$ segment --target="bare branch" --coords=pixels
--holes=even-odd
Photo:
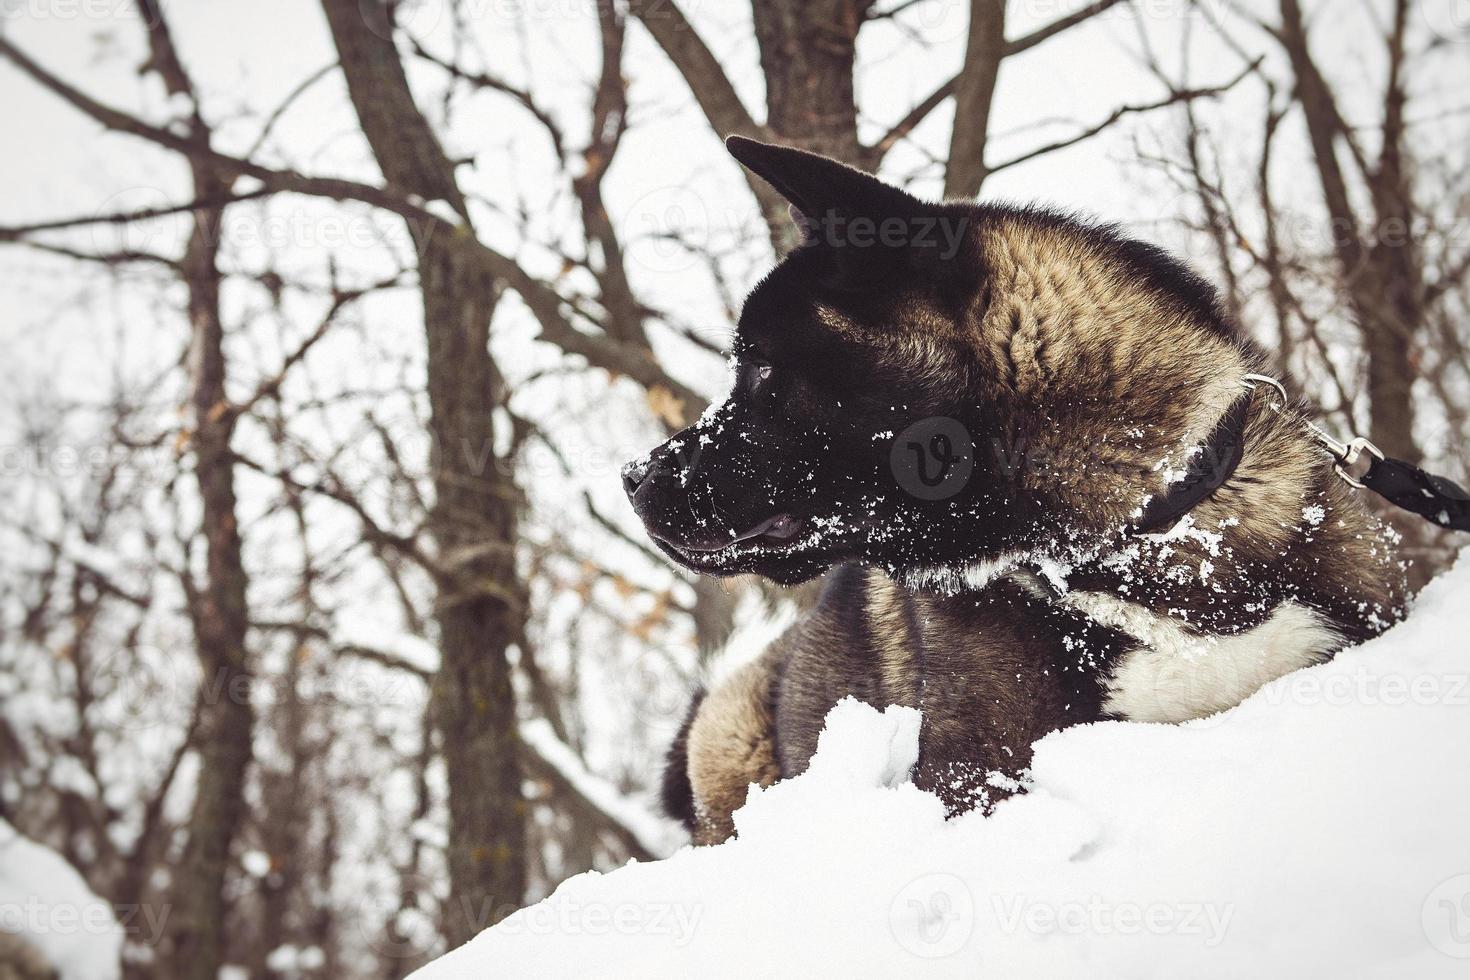
[[[1118,107],[1103,120],[1072,136],[1036,148],[990,168],[992,174],[1046,154],[1078,144],[1097,135],[1127,116],[1143,113],[1204,98],[1213,98],[1231,89],[1254,71],[1258,61],[1249,65],[1232,79],[1220,85],[1206,88],[1177,90],[1160,100],[1143,104],[1129,104]]]
[[[628,9],[641,22],[683,77],[707,119],[718,135],[739,134],[769,140],[773,136],[756,122],[739,97],[721,65],[673,0],[629,0]]]
[[[394,276],[369,286],[335,293],[328,309],[315,328],[283,361],[279,369],[271,377],[261,381],[254,392],[243,402],[231,406],[230,411],[237,415],[246,413],[263,399],[275,397],[292,368],[303,360],[310,351],[327,333],[342,311],[365,296],[380,290],[403,284],[401,276]]]
[[[138,136],[165,148],[214,165],[224,174],[251,177],[265,186],[230,198],[230,202],[268,193],[297,193],[340,201],[354,200],[390,211],[409,220],[419,235],[438,230],[465,240],[460,226],[445,220],[417,198],[389,184],[381,188],[347,179],[304,175],[294,171],[274,169],[213,150],[206,143],[175,134],[100,103],[55,77],[0,35],[0,56],[6,57],[49,90],[110,129]],[[566,301],[543,281],[529,274],[514,260],[472,239],[464,244],[474,249],[489,271],[521,296],[542,328],[540,338],[586,359],[593,365],[628,377],[645,387],[663,386],[690,406],[703,403],[698,394],[667,375],[647,350],[636,350],[605,337],[579,331],[561,311]]]
[[[1023,36],[1007,42],[1005,54],[1009,56],[1026,51],[1063,32],[1072,28],[1121,3],[1131,3],[1133,0],[1099,0],[1081,8]]]
[[[194,211],[220,208],[230,204],[262,198],[274,192],[262,188],[245,193],[212,195],[198,198],[185,203],[130,211],[75,216],[18,226],[0,226],[0,242],[20,241],[31,235],[49,231],[63,230],[100,224],[130,224]]]
[[[876,169],[888,152],[917,128],[932,111],[954,94],[959,76],[946,81],[918,103],[879,139],[865,150],[864,157],[869,169]],[[1099,0],[1021,37],[1006,42],[1001,53],[1001,59],[1022,53],[1063,32],[1117,5],[1132,0]],[[900,11],[896,10],[873,16],[890,16]],[[905,2],[899,9],[911,5]]]
[[[339,62],[333,62],[310,74],[294,88],[286,96],[266,118],[258,136],[243,156],[247,159],[254,156],[264,145],[279,120],[302,95],[319,81],[327,77],[339,67]]]
[[[964,63],[954,86],[955,104],[944,183],[945,198],[974,198],[988,174],[985,159],[990,115],[1001,61],[1006,57],[1005,27],[1006,5],[1004,0],[971,0],[969,29]]]
[[[509,96],[535,118],[547,132],[558,160],[565,164],[566,159],[565,140],[559,125],[551,115],[539,105],[528,90],[512,85],[487,73],[466,70],[429,52],[415,39],[410,39],[412,50],[417,57],[438,67],[453,77],[477,87]]]
[[[767,126],[756,122],[739,97],[720,63],[672,0],[629,0],[629,10],[643,25],[681,74],[716,135],[721,138],[735,134],[771,141],[778,138]],[[768,228],[773,248],[780,252],[782,245],[782,230],[789,225],[785,202],[768,184],[748,172],[743,176],[757,201]]]
[[[336,643],[330,630],[323,627],[298,621],[280,621],[255,619],[250,622],[251,629],[273,632],[282,632],[311,637],[328,643],[332,656],[347,656],[372,662],[391,669],[411,674],[426,684],[432,681],[433,671],[412,663],[398,655],[381,649],[356,643]]]

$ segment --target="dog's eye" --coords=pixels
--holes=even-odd
[[[763,385],[772,376],[773,368],[769,363],[753,361],[745,365],[744,374],[746,389],[754,391]]]

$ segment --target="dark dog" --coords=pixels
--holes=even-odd
[[[664,802],[705,843],[727,838],[749,782],[766,784],[806,768],[828,709],[843,696],[922,708],[921,754],[914,779],[960,813],[1017,789],[1037,738],[1060,727],[1106,718],[1178,722],[1230,708],[1266,682],[1380,631],[1399,615],[1403,589],[1391,542],[1355,503],[1304,430],[1305,416],[1267,385],[1242,383],[1270,363],[1222,314],[1210,285],[1155,248],[1071,218],[1039,210],[966,203],[928,204],[849,167],[806,152],[731,137],[729,151],[790,201],[806,238],[747,298],[735,339],[733,392],[699,421],[624,471],[627,493],[654,542],[675,561],[699,573],[760,575],[789,584],[832,570],[820,601],[760,658],[696,702],[671,753]]]

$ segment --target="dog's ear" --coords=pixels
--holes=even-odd
[[[773,187],[801,214],[808,231],[812,225],[836,217],[845,220],[860,217],[876,220],[891,217],[908,217],[922,211],[925,206],[909,194],[859,170],[827,157],[791,147],[769,144],[739,136],[728,136],[725,142],[728,151],[742,164]]]
[[[818,248],[822,258],[821,280],[828,286],[847,292],[863,292],[886,287],[902,276],[918,277],[945,293],[965,298],[973,287],[973,270],[964,262],[953,261],[962,245],[968,219],[962,214],[950,214],[866,173],[824,156],[790,147],[768,144],[738,136],[729,136],[725,145],[736,159],[778,191],[791,204],[793,221],[802,229],[803,245]]]

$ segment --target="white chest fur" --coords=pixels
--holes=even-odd
[[[1319,662],[1341,645],[1342,637],[1325,619],[1308,607],[1289,601],[1281,603],[1264,622],[1250,630],[1232,635],[1196,634],[1177,621],[1107,593],[1068,593],[1062,600],[1097,621],[1136,638],[1141,646],[1125,654],[1108,679],[1103,709],[1117,717],[1144,722],[1181,722],[1210,715],[1236,705],[1267,683],[1294,670]]]

